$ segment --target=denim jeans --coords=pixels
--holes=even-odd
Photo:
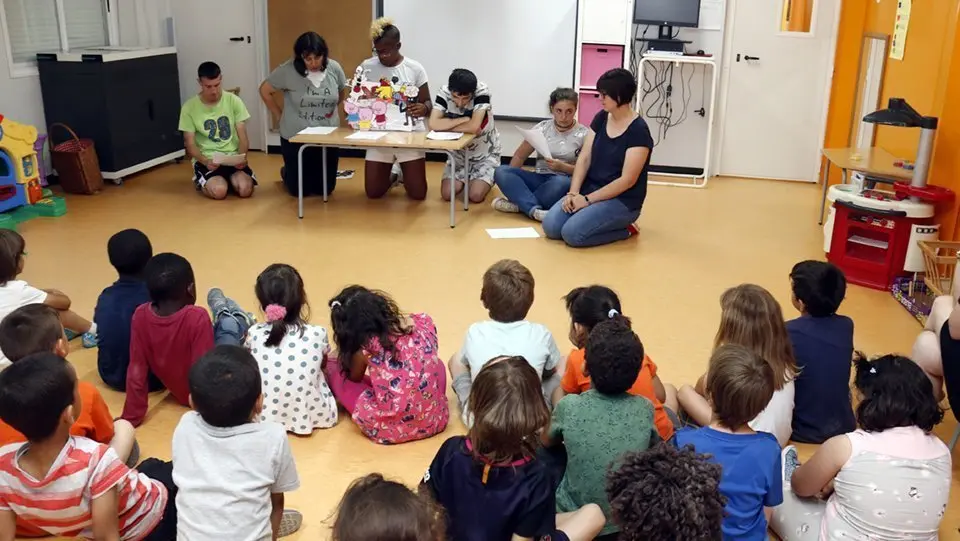
[[[225,312],[216,317],[214,324],[214,337],[215,345],[233,345],[242,346],[244,342],[249,325],[239,317]]]
[[[495,182],[507,199],[517,205],[524,214],[530,216],[535,208],[549,209],[569,192],[571,181],[571,176],[559,174],[542,174],[514,167],[501,166],[496,169],[494,176]]]
[[[572,214],[565,212],[562,207],[563,201],[559,201],[552,206],[543,222],[543,230],[548,239],[561,239],[572,247],[587,247],[601,245],[627,239],[630,235],[626,228],[639,218],[640,210],[631,210],[617,198],[593,203]]]

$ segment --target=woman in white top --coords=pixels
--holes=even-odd
[[[509,166],[498,166],[494,175],[495,182],[505,197],[496,198],[491,205],[500,212],[522,213],[538,221],[542,221],[548,210],[569,192],[571,184],[571,176],[586,137],[590,129],[576,121],[578,94],[572,88],[558,88],[549,95],[549,106],[552,118],[538,123],[534,129],[539,131],[545,136],[552,159],[538,155],[535,171],[523,170],[522,166],[535,149],[525,139],[514,153]]]
[[[775,508],[771,527],[783,541],[840,541],[845,540],[936,541],[949,499],[952,465],[950,450],[930,431],[944,418],[934,394],[931,383],[920,368],[909,358],[887,355],[870,362],[863,358],[857,359],[854,385],[861,399],[857,408],[858,430],[831,438],[822,445],[808,462],[797,468],[796,450],[791,446],[784,450],[784,503]]]
[[[259,323],[249,328],[245,345],[259,364],[262,384],[263,404],[260,420],[279,422],[290,432],[300,435],[310,435],[315,428],[331,428],[337,423],[338,413],[336,401],[325,379],[322,369],[323,359],[329,352],[327,333],[323,327],[307,324],[308,308],[302,278],[291,265],[275,264],[268,267],[258,277],[255,290],[267,323]]]
[[[794,382],[798,371],[780,305],[766,289],[752,284],[743,284],[724,291],[720,300],[722,312],[720,325],[715,340],[715,347],[725,344],[735,344],[747,347],[766,360],[773,368],[777,385],[773,396],[763,411],[749,423],[752,430],[772,433],[783,447],[791,437],[795,390]],[[678,396],[681,408],[698,424],[705,426],[711,422],[713,411],[705,395],[704,385],[706,374],[699,379],[696,387],[684,386],[679,389]]]

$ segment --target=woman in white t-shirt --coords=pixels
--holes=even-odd
[[[773,396],[763,411],[749,423],[752,430],[772,433],[783,447],[791,437],[795,390],[794,381],[798,373],[792,346],[785,325],[780,305],[766,289],[753,284],[743,284],[729,289],[722,294],[720,301],[722,312],[720,325],[715,340],[715,347],[725,344],[734,344],[747,347],[771,364],[774,372],[776,386]],[[705,374],[698,381],[696,387],[684,386],[679,389],[678,396],[681,407],[695,423],[705,426],[711,422],[713,412],[704,391]]]
[[[97,346],[96,326],[70,310],[71,301],[68,296],[55,289],[41,290],[15,278],[23,272],[27,253],[25,249],[25,240],[15,231],[0,228],[0,321],[16,309],[31,304],[45,304],[58,310],[63,328],[71,333],[83,335],[83,346],[89,348]],[[0,371],[10,364],[5,355],[0,351]]]
[[[266,319],[265,323],[256,324],[249,329],[245,345],[259,364],[262,384],[263,404],[260,420],[281,423],[287,431],[300,435],[310,435],[314,429],[333,427],[338,421],[337,403],[323,375],[322,366],[324,358],[329,352],[327,333],[323,327],[307,324],[306,319],[309,309],[302,279],[296,268],[283,264],[272,264],[258,276],[255,291]]]
[[[493,178],[505,197],[495,198],[492,204],[497,211],[512,213],[522,213],[538,221],[542,221],[548,210],[570,191],[572,174],[589,128],[577,122],[578,95],[572,88],[558,88],[549,95],[549,106],[552,118],[541,122],[533,128],[542,133],[547,143],[552,160],[538,154],[535,171],[522,170],[523,164],[535,150],[525,139],[514,153],[509,166],[498,167]]]

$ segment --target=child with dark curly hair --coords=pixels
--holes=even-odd
[[[679,450],[670,445],[661,444],[646,451],[628,453],[622,458],[620,468],[608,471],[606,491],[610,504],[613,521],[620,527],[619,541],[718,541],[722,539],[721,525],[723,520],[725,500],[719,489],[722,467],[707,461],[707,457],[688,448]]]
[[[550,413],[543,398],[537,373],[524,358],[515,356],[493,359],[479,371],[472,385],[469,403],[475,421],[466,436],[454,436],[444,442],[424,476],[419,491],[432,496],[446,511],[449,541],[586,541],[594,539],[603,526],[605,519],[598,505],[588,504],[572,512],[557,514],[553,477],[547,466],[537,457],[541,433],[549,423]]]
[[[340,501],[332,527],[332,540],[337,541],[446,541],[442,513],[429,498],[415,493],[401,483],[384,479],[378,472],[357,479],[350,485]]]
[[[605,491],[605,476],[608,468],[626,452],[643,451],[661,441],[654,422],[654,407],[650,400],[627,393],[639,374],[644,355],[643,344],[621,315],[595,325],[586,342],[586,370],[592,379],[592,389],[580,394],[566,396],[555,407],[550,429],[544,433],[543,440],[546,447],[565,446],[567,457],[566,468],[556,492],[557,510],[561,512],[573,511],[587,504],[597,504],[609,516],[609,504]],[[603,536],[619,530],[615,523],[609,521],[602,531]]]
[[[796,450],[791,446],[784,450],[784,503],[775,512],[772,527],[783,541],[837,541],[851,539],[881,539],[892,541],[936,541],[948,502],[951,482],[951,454],[946,445],[931,432],[943,417],[930,381],[918,365],[906,357],[888,354],[871,362],[858,354],[854,384],[860,399],[856,412],[859,430],[828,439],[808,462],[793,470],[797,462]]]

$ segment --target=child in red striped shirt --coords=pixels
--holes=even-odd
[[[24,358],[0,373],[0,419],[26,436],[29,442],[11,444],[0,448],[0,541],[11,541],[17,536],[61,536],[70,538],[160,541],[173,540],[176,534],[175,486],[171,480],[172,465],[151,458],[141,464],[139,472],[124,465],[112,448],[89,439],[69,434],[80,408],[76,371],[67,361],[53,353],[38,353]]]

